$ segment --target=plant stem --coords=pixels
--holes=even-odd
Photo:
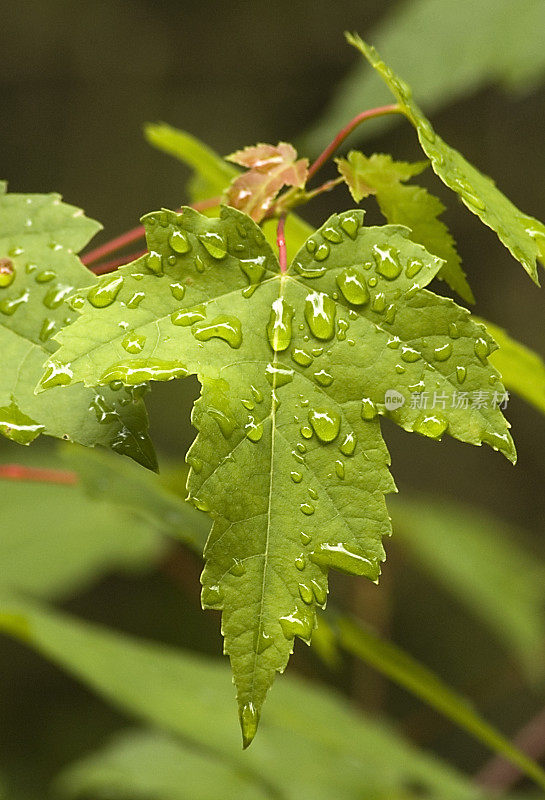
[[[77,473],[70,471],[53,469],[28,467],[20,464],[6,464],[0,466],[0,480],[26,481],[67,485],[73,485],[77,483],[79,479]]]
[[[314,175],[322,166],[328,160],[354,129],[362,123],[370,119],[395,113],[403,113],[399,105],[395,104],[391,104],[367,110],[356,115],[336,136],[317,158],[309,168],[307,180],[310,180]]]
[[[138,250],[140,251],[133,252],[109,261],[96,264],[91,267],[90,268],[93,273],[97,275],[101,275],[110,272],[119,267],[129,263],[140,257],[146,253],[146,250]]]
[[[285,236],[284,232],[286,215],[284,214],[279,217],[277,231],[277,235],[276,239],[278,248],[280,269],[283,274],[287,271],[287,256]]]
[[[145,233],[144,226],[138,226],[109,241],[98,247],[81,257],[82,263],[87,266],[94,263],[103,257],[119,250],[131,243],[144,237]],[[221,201],[221,197],[215,197],[192,204],[190,207],[198,211],[206,210],[218,206]]]
[[[522,773],[518,766],[505,760],[502,756],[497,755],[488,761],[475,777],[476,783],[484,789],[500,795],[508,791],[520,780]],[[522,728],[513,740],[515,745],[523,752],[535,761],[539,761],[545,754],[545,709],[542,709],[533,719]]]

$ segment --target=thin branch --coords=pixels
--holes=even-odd
[[[119,267],[127,264],[135,260],[143,255],[148,251],[144,250],[138,250],[140,251],[133,252],[109,261],[96,264],[90,268],[93,273],[97,275],[101,275],[110,272]]]
[[[23,481],[69,485],[77,484],[79,480],[77,473],[71,471],[43,468],[28,467],[24,465],[15,464],[0,465],[0,480]]]
[[[318,157],[309,168],[307,181],[311,179],[314,175],[333,154],[338,148],[353,131],[357,127],[362,123],[370,119],[395,113],[403,113],[399,105],[394,104],[378,107],[362,112],[353,118],[336,136]]]

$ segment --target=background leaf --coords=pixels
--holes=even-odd
[[[59,195],[26,195],[5,193],[5,184],[0,183],[0,256],[5,269],[0,279],[0,345],[3,357],[3,367],[0,379],[0,432],[12,440],[26,444],[42,433],[92,446],[102,444],[131,457],[150,468],[156,468],[155,456],[147,431],[147,418],[140,392],[128,391],[119,385],[116,392],[109,387],[97,392],[71,386],[67,391],[56,390],[48,396],[36,396],[34,390],[42,372],[42,364],[57,347],[52,335],[76,316],[64,301],[77,288],[96,284],[96,277],[86,269],[75,255],[101,226],[87,219],[80,210],[61,202]]]
[[[545,26],[545,10],[540,0],[481,0],[477,4],[471,0],[410,0],[396,5],[372,31],[372,41],[394,67],[404,75],[409,83],[415,86],[427,112],[438,110],[492,83],[497,83],[511,91],[528,91],[541,81],[545,72],[545,58],[541,44],[541,32]],[[303,140],[304,147],[317,153],[362,107],[362,102],[369,108],[383,104],[387,96],[382,85],[359,63],[346,75],[323,117],[312,127]],[[380,125],[392,124],[394,117],[358,129],[354,138],[361,140]]]
[[[436,800],[479,800],[483,794],[462,776],[437,758],[421,753],[386,726],[354,712],[334,693],[285,677],[270,700],[261,735],[249,752],[241,751],[232,716],[232,701],[228,698],[229,671],[219,662],[197,655],[130,638],[15,599],[3,598],[2,609],[27,616],[32,636],[29,644],[44,656],[70,672],[94,690],[131,715],[148,721],[215,755],[216,762],[234,765],[241,776],[248,775],[268,787],[269,795],[291,800],[331,800],[332,796],[354,800],[362,797],[362,786],[371,798],[392,796],[417,782]]]

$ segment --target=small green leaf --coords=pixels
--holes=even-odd
[[[413,164],[393,161],[390,155],[374,154],[369,157],[358,151],[351,151],[345,159],[337,159],[338,168],[347,183],[353,197],[358,203],[365,195],[374,194],[383,215],[389,223],[408,226],[411,240],[422,245],[431,253],[443,259],[444,263],[437,276],[442,279],[467,302],[474,303],[474,298],[461,265],[461,260],[456,250],[454,240],[445,224],[437,218],[446,210],[440,200],[419,186],[404,186],[403,182],[420,173],[428,166],[428,161]]]
[[[536,260],[545,265],[545,225],[532,217],[521,212],[497,188],[492,180],[478,171],[459,153],[444,142],[435,132],[429,122],[413,99],[411,89],[382,60],[374,48],[363,42],[359,36],[347,34],[348,41],[358,49],[381,76],[398,101],[401,109],[415,128],[422,148],[430,159],[432,168],[441,180],[458,195],[469,210],[480,218],[483,223],[494,230],[503,244],[522,265],[532,279],[539,285]]]
[[[152,797],[158,800],[209,800],[215,796],[224,800],[267,800],[272,796],[257,776],[251,776],[233,764],[226,763],[215,754],[194,747],[173,737],[157,731],[130,730],[118,733],[101,749],[81,759],[64,770],[55,782],[55,786],[64,798],[77,798],[94,796],[112,800],[148,800]]]
[[[289,800],[311,799],[316,800],[353,800],[360,797],[362,785],[370,797],[398,797],[417,784],[431,800],[483,800],[482,793],[463,775],[436,757],[425,753],[409,744],[389,726],[382,724],[351,707],[325,688],[285,677],[271,698],[261,735],[248,752],[241,752],[232,714],[232,701],[225,690],[229,684],[228,670],[216,659],[138,639],[72,618],[29,602],[4,598],[0,608],[27,618],[30,637],[23,636],[23,642],[74,676],[121,710],[162,730],[180,736],[184,744],[214,755],[216,763],[233,766],[239,774],[266,787],[267,797]],[[8,625],[6,634],[18,639],[22,632]]]
[[[80,210],[61,202],[59,195],[5,194],[5,184],[0,184],[0,346],[2,353],[2,371],[0,377],[0,433],[19,443],[28,444],[41,433],[91,446],[102,444],[130,456],[150,468],[155,468],[156,461],[147,432],[147,416],[138,391],[130,393],[120,385],[114,390],[108,387],[98,392],[78,387],[58,388],[48,395],[35,396],[34,390],[42,372],[42,364],[57,347],[53,335],[77,316],[64,300],[76,289],[96,283],[96,278],[81,263],[75,255],[101,226],[86,218]]]
[[[514,460],[513,442],[497,404],[471,402],[500,377],[486,361],[495,344],[463,308],[422,289],[441,267],[442,261],[408,239],[408,229],[395,226],[364,228],[361,210],[333,216],[308,240],[284,275],[257,225],[247,216],[226,206],[218,219],[209,219],[188,208],[180,215],[164,211],[144,218],[151,254],[117,271],[123,285],[107,307],[85,301],[80,319],[60,334],[62,345],[45,375],[70,374],[70,381],[91,384],[164,380],[197,372],[204,390],[192,417],[199,434],[189,453],[189,493],[198,509],[212,512],[214,523],[205,551],[202,605],[224,610],[223,629],[237,687],[241,722],[246,745],[254,735],[262,703],[277,671],[284,671],[296,636],[309,642],[315,623],[315,609],[326,604],[328,567],[378,579],[383,556],[381,537],[391,531],[383,495],[394,490],[378,419],[384,414],[404,428],[435,439],[446,433],[475,445],[485,441]],[[144,295],[138,306],[127,313],[127,300],[136,289]],[[138,352],[127,348],[127,341],[139,341]],[[466,402],[453,402],[463,387]],[[128,326],[119,331],[120,314]],[[440,404],[428,409],[427,400]]]
[[[498,349],[491,355],[491,361],[501,374],[506,387],[517,394],[541,412],[545,414],[545,364],[542,357],[529,348],[514,339],[502,328],[486,320],[480,320],[498,344]]]
[[[339,641],[342,647],[365,661],[434,708],[515,765],[538,785],[545,789],[545,773],[538,764],[517,748],[505,737],[482,718],[469,704],[466,700],[445,684],[432,672],[394,644],[381,639],[360,624],[348,618],[340,617],[337,622],[339,633]]]

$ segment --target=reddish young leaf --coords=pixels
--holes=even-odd
[[[293,146],[281,141],[277,146],[266,144],[251,146],[227,156],[227,160],[247,168],[247,171],[233,180],[226,192],[225,199],[228,204],[246,213],[258,223],[265,217],[278,193],[285,186],[293,186],[301,188],[305,185],[308,171],[308,159],[297,159],[297,153]]]

